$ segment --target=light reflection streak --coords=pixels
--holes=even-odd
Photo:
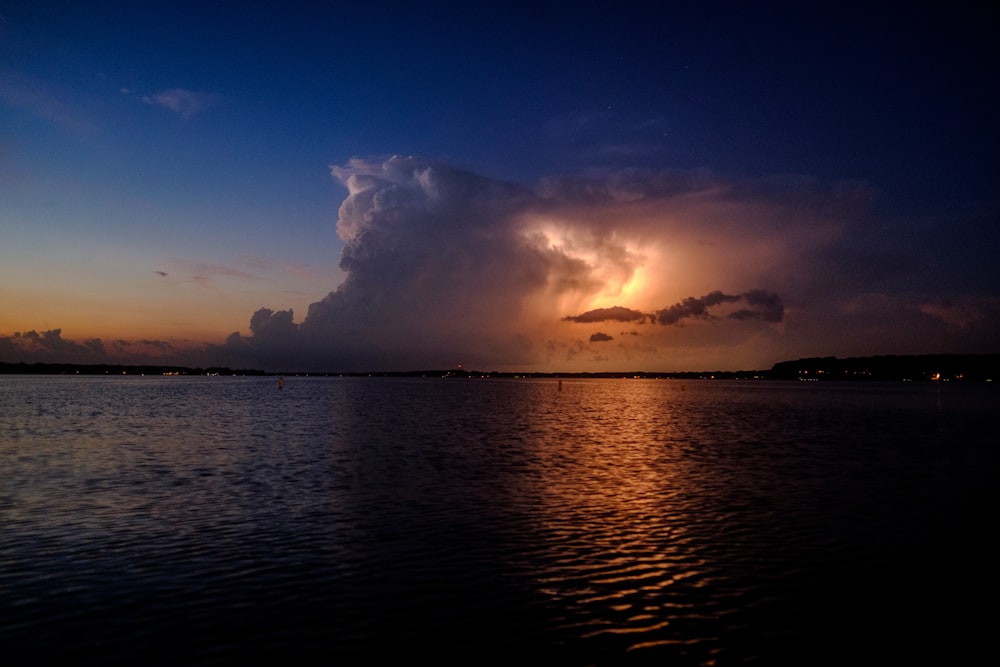
[[[543,565],[535,576],[540,591],[563,610],[570,627],[589,628],[596,624],[602,627],[581,633],[584,638],[619,635],[643,637],[643,642],[655,641],[673,631],[672,621],[701,611],[671,602],[671,588],[683,584],[687,590],[707,573],[705,562],[690,534],[699,522],[691,519],[700,490],[692,485],[699,475],[690,474],[690,463],[672,443],[681,435],[676,430],[678,403],[685,395],[666,391],[655,381],[627,381],[602,385],[607,391],[574,391],[577,382],[567,382],[555,410],[545,415],[549,423],[556,420],[562,458],[545,461],[554,456],[542,442],[534,454],[559,474],[539,476],[530,492],[537,496],[539,533],[546,536],[539,559]]]

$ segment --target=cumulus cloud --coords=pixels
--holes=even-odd
[[[331,168],[332,177],[347,190],[336,219],[343,281],[309,307],[300,323],[284,304],[264,304],[249,316],[249,328],[204,349],[202,364],[290,371],[353,371],[464,367],[497,370],[619,370],[623,365],[659,370],[763,367],[798,355],[883,353],[941,339],[978,345],[996,338],[996,310],[973,300],[858,299],[858,268],[868,262],[851,249],[872,247],[893,236],[871,222],[869,189],[856,184],[823,184],[802,177],[745,181],[707,172],[625,170],[597,177],[552,178],[530,188],[407,156],[381,161],[356,160]],[[168,267],[171,278],[185,276],[220,287],[253,285],[254,275],[225,267],[191,263]],[[914,284],[921,268],[897,264],[876,278]],[[611,335],[583,329],[604,322],[629,325],[610,346]]]
[[[62,338],[62,329],[51,329],[40,333],[34,330],[18,332],[8,336],[0,336],[0,359],[8,359],[29,362],[39,361],[61,363],[96,363],[105,359],[106,353],[105,347],[100,338],[86,339],[81,343]]]
[[[178,114],[186,120],[219,103],[220,99],[218,95],[211,93],[189,90],[178,88],[174,88],[143,97],[143,102],[168,109]]]
[[[573,325],[606,321],[670,325],[689,320],[724,320],[750,329],[727,329],[730,339],[752,335],[751,323],[781,323],[784,304],[777,291],[755,288],[680,299],[674,306],[658,307],[664,297],[710,282],[756,282],[768,272],[744,270],[719,258],[738,251],[753,264],[770,255],[785,257],[787,243],[822,245],[835,232],[836,221],[818,217],[810,231],[795,228],[792,214],[766,194],[741,192],[704,174],[627,171],[600,179],[551,179],[532,189],[416,158],[396,157],[383,161],[356,160],[331,168],[331,175],[348,190],[338,215],[337,231],[344,245],[338,262],[346,280],[324,298],[310,305],[302,323],[295,323],[291,310],[258,309],[251,318],[249,336],[236,332],[214,351],[286,367],[298,365],[344,370],[453,365],[536,366],[580,359],[589,344],[610,340],[604,333],[581,341]],[[644,333],[645,343],[632,354],[656,355],[665,341]],[[615,299],[627,305],[601,304]]]

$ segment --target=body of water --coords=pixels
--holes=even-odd
[[[276,378],[0,376],[0,640],[7,664],[61,661],[74,665],[279,663],[286,664],[465,664],[532,659],[560,665],[900,664],[917,658],[955,664],[994,654],[998,485],[998,392],[991,384],[811,383],[579,379],[287,378],[279,391]]]

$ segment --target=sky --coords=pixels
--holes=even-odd
[[[321,372],[467,368],[488,371],[755,370],[800,357],[999,352],[1000,157],[996,10],[953,3],[893,10],[848,3],[473,3],[80,3],[13,0],[0,4],[0,362],[154,363]]]

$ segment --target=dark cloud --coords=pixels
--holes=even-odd
[[[784,315],[784,305],[779,295],[761,290],[753,290],[742,294],[743,299],[749,307],[741,309],[729,314],[729,318],[740,320],[759,320],[767,322],[782,322]]]
[[[52,329],[40,332],[33,330],[18,332],[8,336],[0,336],[0,361],[35,363],[72,363],[81,364],[114,363],[136,364],[163,363],[193,365],[209,364],[214,363],[205,357],[202,352],[183,349],[168,341],[144,339],[132,340],[116,339],[105,342],[98,337],[76,341],[64,338],[62,329]]]
[[[688,297],[681,302],[655,312],[655,320],[662,325],[670,325],[678,323],[681,319],[694,318],[708,318],[708,308],[724,303],[738,301],[741,297],[737,295],[727,295],[718,290],[701,297]]]
[[[600,332],[596,332],[589,337],[590,342],[604,342],[608,341],[613,340],[613,337],[605,333]]]
[[[588,311],[575,316],[567,316],[562,319],[569,321],[581,323],[590,323],[606,321],[616,321],[623,322],[636,321],[641,324],[650,316],[637,310],[617,306],[607,308],[601,308]]]
[[[0,358],[29,362],[40,361],[56,363],[96,363],[105,359],[107,350],[100,338],[87,339],[80,343],[62,337],[62,329],[51,329],[40,333],[36,331],[17,332],[10,336],[0,336]]]
[[[138,344],[157,349],[164,352],[169,352],[175,349],[173,345],[168,341],[144,339],[134,341]],[[124,343],[124,341],[119,341],[119,343]]]
[[[702,297],[689,297],[678,303],[656,312],[654,317],[658,323],[665,325],[677,324],[682,320],[689,318],[700,319],[708,319],[713,316],[708,312],[711,308],[727,303],[743,302],[748,306],[730,313],[726,317],[736,320],[758,320],[768,322],[781,322],[784,314],[784,306],[779,295],[759,289],[749,291],[736,295],[730,295],[717,290]]]
[[[648,320],[664,325],[675,325],[686,319],[709,319],[713,316],[708,311],[721,304],[743,302],[748,306],[730,313],[726,317],[736,320],[756,320],[768,322],[781,322],[784,314],[783,302],[778,294],[757,289],[734,295],[727,294],[717,290],[701,297],[688,297],[680,302],[650,314],[636,310],[618,306],[591,310],[575,316],[566,316],[563,320],[581,323],[592,323],[606,321],[635,321],[641,324]]]

